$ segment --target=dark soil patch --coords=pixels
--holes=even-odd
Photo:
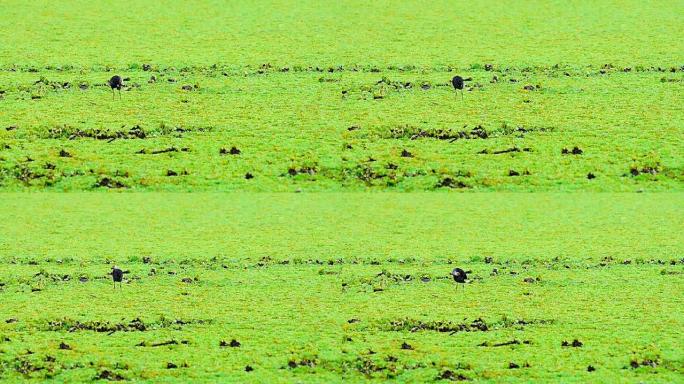
[[[640,360],[635,358],[630,361],[630,367],[634,369],[641,367],[639,366],[647,367],[656,368],[660,363],[659,359],[652,359],[648,358]]]
[[[152,155],[168,153],[177,152],[189,152],[190,150],[189,148],[185,147],[179,149],[175,147],[170,147],[166,148],[157,150],[152,150],[142,149],[136,152],[136,154],[152,154]]]
[[[571,342],[565,341],[564,340],[561,344],[562,347],[576,347],[574,348],[582,347],[583,345],[583,343],[577,339],[575,339]]]
[[[177,340],[173,339],[171,340],[154,343],[149,343],[145,341],[141,342],[138,344],[136,344],[136,346],[141,347],[156,347],[172,345],[176,345],[180,344]],[[184,340],[180,342],[180,343],[181,344],[188,344],[188,340]]]
[[[634,165],[630,167],[630,171],[629,173],[633,176],[637,176],[641,174],[645,174],[654,175],[658,174],[661,170],[662,169],[659,163],[655,165],[639,166]]]
[[[72,157],[72,155],[67,151],[63,149],[61,149],[59,153],[59,157],[66,158]]]
[[[127,332],[141,332],[158,329],[171,328],[179,329],[186,325],[196,325],[209,324],[211,320],[198,320],[168,319],[163,317],[156,321],[146,322],[138,318],[132,320],[128,322],[114,323],[107,321],[87,321],[83,322],[66,318],[61,320],[49,321],[45,330],[50,331],[64,331],[68,332],[87,331],[94,331],[100,333]]]
[[[483,150],[478,152],[478,154],[495,154],[493,155],[500,154],[510,153],[525,152],[531,152],[531,150],[529,147],[521,148],[523,149],[516,147],[507,148],[507,149],[491,151],[492,150],[484,149]]]
[[[103,177],[93,186],[96,187],[101,187],[113,189],[126,188],[128,188],[128,186],[122,182],[118,180],[108,177]]]
[[[554,320],[538,319],[531,319],[533,320],[521,319],[513,320],[505,318],[495,322],[487,322],[480,317],[470,322],[461,323],[457,323],[449,321],[424,321],[406,318],[408,319],[393,320],[386,324],[379,327],[380,330],[391,331],[405,331],[414,332],[431,331],[454,334],[461,332],[485,332],[498,329],[523,327],[531,325],[543,325],[552,324]]]
[[[580,148],[576,146],[570,150],[566,148],[563,148],[560,152],[564,155],[579,155],[583,154],[583,150]]]
[[[219,346],[222,347],[229,347],[236,348],[241,346],[241,343],[235,339],[233,339],[229,342],[223,341],[220,341]]]
[[[139,126],[135,126],[127,131],[112,131],[108,129],[88,129],[84,130],[78,129],[74,129],[67,127],[63,127],[53,128],[48,131],[48,138],[53,139],[61,139],[68,138],[70,141],[78,138],[90,138],[98,140],[125,139],[145,139],[147,135],[144,129]]]
[[[441,180],[434,186],[437,188],[470,188],[467,184],[460,180],[450,177],[446,177]]]
[[[287,364],[288,368],[293,369],[299,367],[307,367],[311,368],[317,365],[318,363],[317,359],[316,358],[310,359],[312,358],[308,358],[298,359],[294,358],[289,360]]]
[[[514,345],[518,345],[523,344],[528,345],[532,343],[528,340],[520,341],[516,339],[513,340],[499,343],[495,343],[493,344],[489,342],[485,342],[478,345],[478,346],[487,347],[497,347]]]
[[[487,139],[493,137],[510,136],[523,137],[526,133],[541,132],[550,132],[555,130],[549,127],[530,127],[518,126],[514,127],[505,123],[497,128],[487,128],[480,124],[470,128],[465,124],[462,129],[448,128],[421,128],[411,125],[402,125],[380,130],[371,130],[361,134],[371,135],[376,134],[381,138],[388,139],[408,139],[412,140],[423,139],[430,139],[445,140],[451,142],[459,140]]]
[[[292,166],[288,169],[287,174],[290,176],[295,176],[301,174],[309,175],[311,176],[315,175],[318,171],[318,169],[317,165],[304,165],[302,166]]]
[[[145,139],[149,137],[153,137],[171,135],[176,135],[188,132],[204,132],[211,131],[214,127],[196,127],[186,128],[181,126],[175,127],[170,127],[162,124],[157,128],[146,129],[137,124],[128,130],[119,130],[92,128],[94,129],[81,129],[73,127],[67,125],[51,128],[43,138],[52,139],[67,139],[71,140],[88,138],[98,140],[105,140],[109,142],[119,139]]]
[[[241,154],[241,150],[234,146],[229,150],[225,149],[227,148],[222,148],[219,150],[219,154],[222,155],[228,155],[226,154],[235,155],[239,155]]]
[[[456,373],[452,371],[447,369],[442,372],[438,375],[436,379],[439,380],[461,381],[466,381],[470,380],[469,378],[460,373]]]
[[[120,374],[113,372],[109,370],[103,370],[93,379],[96,380],[100,380],[117,381],[121,381],[126,380],[126,378]]]

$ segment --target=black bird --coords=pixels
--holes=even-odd
[[[452,84],[455,90],[459,90],[461,91],[462,99],[463,101],[463,96],[464,80],[462,77],[457,75],[452,78]]]
[[[121,77],[117,75],[114,75],[108,82],[108,83],[112,90],[113,94],[113,100],[115,95],[114,89],[118,89],[119,93],[121,99],[121,89],[123,85],[123,81]]]
[[[120,289],[122,284],[123,274],[124,272],[119,268],[117,266],[113,266],[112,268],[112,272],[111,273],[114,284],[114,288],[116,288],[116,285],[117,281],[120,285]]]
[[[455,282],[462,284],[466,284],[465,283],[467,279],[467,276],[465,271],[459,268],[456,268],[452,270],[451,274]]]

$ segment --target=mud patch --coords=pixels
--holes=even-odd
[[[553,324],[555,320],[549,319],[509,319],[504,317],[501,320],[488,322],[479,317],[471,322],[458,323],[450,321],[426,321],[411,319],[409,318],[389,321],[376,327],[380,331],[407,332],[423,332],[428,331],[453,334],[461,332],[482,332],[495,331],[500,329],[511,328],[521,329],[527,326],[536,325],[546,325]]]
[[[571,342],[566,341],[562,341],[561,346],[564,347],[571,347],[578,348],[583,346],[583,343],[577,339],[575,339]]]
[[[172,340],[150,343],[145,341],[141,342],[135,346],[139,347],[154,347],[167,346],[181,344],[186,345],[190,343],[186,340],[183,340],[179,342],[177,340],[173,339]]]
[[[458,188],[456,189],[470,188],[470,186],[463,181],[453,177],[449,176],[447,176],[440,180],[435,186],[435,188]]]
[[[160,329],[173,329],[180,330],[183,326],[190,325],[199,325],[210,324],[212,320],[194,319],[189,320],[179,319],[168,319],[163,317],[155,321],[145,322],[138,317],[128,322],[114,323],[107,321],[87,321],[83,322],[66,318],[61,320],[56,320],[48,322],[42,329],[46,331],[64,331],[68,332],[91,331],[102,333],[127,332],[142,332]]]
[[[33,159],[27,157],[26,160],[22,162],[13,165],[5,164],[0,165],[0,185],[6,181],[16,180],[26,187],[46,185],[47,186],[53,184],[59,179],[58,174],[52,169],[46,168],[34,163]]]
[[[126,378],[120,374],[109,370],[103,370],[94,377],[94,380],[98,380],[117,381],[121,381],[126,380]]]
[[[481,154],[492,154],[494,155],[510,153],[527,152],[531,152],[531,150],[529,147],[521,148],[523,149],[517,147],[513,147],[509,148],[500,150],[494,150],[484,149],[476,153]]]
[[[521,138],[530,133],[537,133],[554,132],[556,128],[539,126],[535,127],[515,126],[503,122],[499,127],[487,127],[481,124],[477,124],[471,127],[467,124],[460,128],[446,127],[428,127],[424,128],[413,125],[407,124],[389,127],[371,127],[366,130],[352,132],[360,138],[399,139],[413,140],[426,139],[442,140],[450,142],[454,142],[460,140],[480,140],[498,137],[505,137],[509,136]]]
[[[137,124],[128,130],[122,129],[118,130],[93,128],[94,129],[83,129],[72,127],[67,125],[54,127],[48,130],[46,134],[40,138],[49,139],[67,139],[71,140],[80,139],[86,139],[105,140],[110,142],[119,139],[145,139],[151,137],[167,136],[171,135],[175,136],[179,136],[184,133],[197,132],[208,132],[213,130],[213,127],[185,127],[179,126],[175,127],[171,127],[161,123],[158,128],[144,128]]]
[[[115,189],[128,188],[128,185],[127,185],[123,182],[117,179],[110,177],[103,177],[97,181],[93,187],[96,188],[104,188]]]
[[[531,341],[527,340],[521,341],[514,339],[514,340],[503,342],[497,343],[493,343],[486,341],[478,345],[478,346],[485,347],[498,347],[514,345],[519,345],[523,344],[527,345],[531,344]]]
[[[239,155],[241,154],[241,150],[234,146],[229,150],[225,148],[221,148],[219,151],[219,154],[222,155],[228,155],[226,154],[235,155]]]
[[[292,165],[288,168],[287,173],[288,176],[293,177],[299,175],[306,175],[313,176],[319,172],[319,167],[317,163],[313,162],[314,163],[309,163],[297,165]],[[281,176],[285,176],[285,174],[281,174]]]
[[[440,380],[461,381],[465,381],[472,380],[467,377],[461,373],[456,373],[453,371],[448,369],[443,371],[437,376],[436,380]]]
[[[561,151],[561,154],[566,155],[580,155],[584,153],[584,151],[580,148],[576,146],[571,149],[565,148],[564,147]]]
[[[142,149],[136,152],[136,154],[149,154],[154,155],[167,153],[180,152],[189,152],[190,150],[189,148],[185,147],[179,149],[175,147],[169,147],[167,148],[155,150]]]
[[[623,367],[623,369],[653,369],[657,368],[680,373],[684,373],[684,361],[680,360],[673,360],[665,359],[658,353],[645,353],[640,356],[632,356],[629,362],[629,365]]]

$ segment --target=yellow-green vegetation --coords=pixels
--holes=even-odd
[[[560,4],[432,3],[429,7],[411,3],[377,2],[370,6],[344,2],[324,7],[293,2],[232,5],[134,2],[48,3],[35,13],[36,4],[5,3],[0,30],[0,187],[5,190],[42,189],[59,190],[124,189],[128,190],[297,191],[386,189],[404,191],[447,189],[475,191],[596,191],[683,190],[684,115],[680,106],[684,87],[684,46],[678,32],[684,6],[680,3]],[[126,79],[123,93],[113,98],[107,80],[116,73]],[[463,99],[451,87],[450,78],[457,73],[468,79]]]
[[[490,1],[340,1],[332,3],[291,1],[4,1],[0,4],[0,382],[255,382],[259,383],[424,382],[683,382],[684,373],[684,111],[681,106],[684,93],[684,1],[532,1],[505,3]],[[125,270],[123,285],[114,289],[109,272],[114,264]],[[449,274],[454,267],[464,268],[470,280],[458,285]],[[118,74],[125,80],[121,92],[112,92],[107,80]],[[466,79],[464,92],[456,92],[450,82],[456,74]]]
[[[682,194],[334,194],[4,194],[0,222],[0,267],[0,376],[8,382],[23,380],[88,381],[100,376],[157,382],[361,382],[368,379],[420,382],[463,378],[483,382],[636,382],[677,382],[684,375],[682,290],[684,286]],[[456,265],[468,269],[472,283],[457,288],[447,273]],[[128,271],[122,289],[115,290],[107,273],[113,262]]]

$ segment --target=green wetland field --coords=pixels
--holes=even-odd
[[[197,2],[100,1],[24,2],[11,0],[0,4],[0,382],[334,383],[338,382],[633,383],[684,383],[684,38],[683,1],[515,2],[398,1],[315,3],[289,1]],[[125,270],[123,285],[114,289],[109,271],[114,264]],[[449,274],[456,266],[468,271],[469,282],[457,285]],[[122,91],[113,93],[106,82],[116,74],[125,79]],[[467,79],[462,94],[450,85],[455,74]]]
[[[678,382],[683,375],[684,279],[682,204],[681,194],[311,194],[112,194],[38,194],[5,194],[0,219],[1,243],[0,372],[4,380],[90,381],[97,378],[168,382],[352,382],[375,381],[425,382],[459,380],[490,382]],[[113,261],[130,271],[121,290],[114,290],[106,271]],[[448,275],[456,264],[470,271],[471,283],[458,288]]]

